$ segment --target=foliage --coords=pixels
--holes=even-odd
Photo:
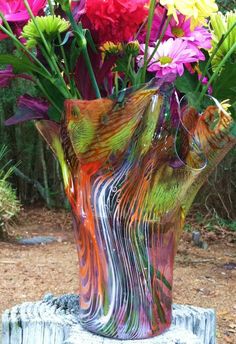
[[[46,202],[48,206],[65,206],[65,199],[58,165],[37,135],[33,124],[28,122],[17,127],[4,128],[4,120],[17,113],[17,100],[21,94],[27,94],[37,98],[42,97],[44,90],[49,97],[49,105],[48,115],[52,120],[59,121],[63,110],[63,102],[65,97],[79,98],[81,96],[95,97],[95,92],[87,93],[93,89],[94,81],[92,72],[82,74],[81,61],[86,60],[89,66],[88,57],[92,59],[95,77],[106,75],[106,84],[110,85],[112,80],[118,89],[142,80],[144,76],[134,68],[137,53],[132,55],[127,46],[123,43],[121,51],[114,46],[114,55],[104,49],[100,55],[99,41],[93,40],[91,33],[94,33],[95,28],[82,29],[77,18],[75,24],[72,18],[70,30],[61,36],[53,35],[53,39],[46,43],[43,52],[45,56],[40,55],[37,50],[33,50],[33,56],[26,61],[26,55],[21,53],[21,49],[16,53],[12,54],[13,46],[8,40],[1,41],[0,48],[0,63],[11,63],[16,73],[28,73],[32,75],[37,75],[39,83],[19,79],[11,81],[11,89],[0,89],[0,131],[1,143],[5,142],[9,149],[4,159],[20,163],[17,174],[11,176],[11,180],[16,188],[21,201],[25,203],[34,203],[40,201]],[[206,205],[206,211],[215,212],[225,219],[236,217],[233,207],[235,191],[235,186],[233,180],[235,176],[235,154],[232,153],[217,169],[217,179],[215,174],[210,177],[207,185],[200,194],[198,201]],[[206,62],[199,62],[200,73],[195,70],[191,70],[192,74],[185,69],[185,73],[176,81],[176,87],[182,93],[189,93],[189,98],[196,100],[199,94],[194,91],[207,92],[199,80],[209,60],[209,54],[205,52]],[[220,101],[230,97],[231,104],[235,101],[234,72],[235,68],[226,65],[221,74],[221,82],[216,78],[213,83],[213,93]],[[218,3],[222,11],[235,9],[235,1],[220,0]],[[98,82],[103,97],[115,90],[110,88],[109,92]],[[68,12],[68,1],[59,1]],[[46,62],[48,55],[53,57],[55,53],[59,60],[50,59]],[[70,76],[75,72],[76,82],[70,80]],[[99,70],[102,57],[105,69]],[[225,193],[225,179],[230,185]],[[45,43],[41,36],[37,38],[40,44]],[[122,81],[119,75],[126,74],[127,78]],[[230,171],[233,175],[229,179],[228,164],[230,164]],[[58,74],[57,63],[63,72]],[[127,8],[132,5],[132,1],[127,1]],[[46,70],[37,62],[45,63]],[[90,1],[92,7],[96,5],[96,1]],[[209,65],[206,74],[212,72]],[[84,44],[90,56],[87,57]],[[82,80],[81,85],[78,79],[80,75]],[[49,71],[51,77],[45,78]],[[135,44],[135,49],[139,48],[139,44]],[[92,10],[91,12],[92,17],[96,15]],[[106,35],[112,31],[105,30]],[[48,15],[52,12],[48,7]],[[127,51],[133,56],[127,56]],[[151,39],[153,33],[149,32]],[[70,32],[74,30],[74,36]],[[147,73],[149,79],[151,73]],[[60,77],[63,73],[65,78]],[[95,60],[97,55],[99,61]],[[113,68],[115,62],[117,67]],[[35,55],[39,60],[34,59]],[[100,20],[99,15],[96,20]]]
[[[210,214],[213,218],[215,217],[228,221],[236,221],[236,186],[235,182],[236,178],[236,158],[235,149],[228,154],[228,155],[216,169],[213,173],[208,179],[204,186],[200,191],[195,201],[195,205],[198,210],[202,212],[203,215]]]
[[[9,167],[3,164],[3,160],[5,155],[6,155],[6,148],[7,147],[4,146],[0,147],[0,238],[3,232],[3,229],[7,222],[12,218],[19,212],[20,208],[20,204],[16,196],[16,192],[8,181],[9,178],[12,173],[13,169],[12,167]]]
[[[236,0],[218,0],[216,1],[218,5],[221,12],[224,13],[228,11],[233,10],[236,8]]]
[[[229,220],[218,216],[217,213],[212,214],[210,213],[205,214],[195,207],[196,208],[191,211],[189,218],[189,222],[188,220],[183,229],[187,232],[191,232],[190,233],[194,230],[204,231],[205,233],[208,232],[222,231],[226,230],[230,232],[236,232],[236,220]]]
[[[3,158],[3,162],[12,161],[13,164],[17,164],[17,168],[10,177],[10,180],[17,192],[18,197],[22,203],[30,204],[42,202],[49,206],[54,206],[63,207],[67,205],[61,180],[60,170],[57,161],[52,158],[52,153],[46,147],[39,137],[34,125],[31,121],[18,126],[5,127],[4,121],[16,111],[16,101],[19,96],[27,92],[33,96],[37,96],[37,90],[33,87],[32,83],[26,80],[23,81],[18,79],[11,82],[11,88],[0,88],[0,145],[5,144],[8,148]],[[12,53],[12,46],[10,42],[6,40],[0,43],[0,53]],[[39,193],[40,185],[44,191],[46,183],[47,197],[44,192]]]

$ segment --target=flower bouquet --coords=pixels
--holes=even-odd
[[[236,12],[229,12],[224,15],[219,12],[214,0],[159,0],[85,0],[76,1],[62,0],[13,0],[0,3],[0,39],[11,39],[15,47],[14,54],[0,54],[0,64],[6,67],[0,71],[0,86],[9,86],[12,79],[21,78],[29,80],[37,89],[40,98],[33,97],[30,91],[19,98],[16,113],[6,121],[6,126],[32,120],[60,162],[66,193],[71,205],[79,258],[80,321],[85,328],[100,335],[123,339],[147,338],[159,334],[170,326],[171,318],[173,265],[179,239],[186,216],[196,194],[209,174],[235,144],[236,129],[233,118],[236,107],[236,96],[234,82],[236,75],[235,60]]]

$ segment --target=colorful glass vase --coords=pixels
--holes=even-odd
[[[230,115],[215,100],[200,113],[194,108],[183,102],[179,104],[171,86],[166,84],[160,87],[153,82],[137,90],[127,90],[120,93],[116,99],[76,100],[66,100],[65,105],[65,117],[61,124],[50,121],[37,121],[36,126],[60,161],[66,192],[71,205],[74,221],[76,244],[78,249],[79,265],[80,320],[85,329],[100,335],[120,339],[132,339],[147,338],[158,335],[170,326],[171,320],[173,266],[179,238],[183,229],[185,218],[196,194],[209,174],[236,142],[228,133],[232,122]]]

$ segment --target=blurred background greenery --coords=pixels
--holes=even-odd
[[[0,150],[3,149],[3,145],[7,147],[0,159],[0,185],[2,176],[7,173],[7,168],[3,166],[9,163],[16,166],[8,177],[8,181],[11,182],[13,192],[9,195],[10,184],[5,181],[8,197],[12,197],[12,201],[4,203],[14,205],[9,211],[15,214],[18,210],[19,204],[16,200],[16,194],[21,204],[30,205],[35,204],[45,205],[48,207],[68,207],[63,188],[59,166],[56,160],[52,158],[52,154],[37,133],[33,123],[28,122],[24,124],[10,127],[4,127],[4,120],[10,117],[14,112],[17,98],[22,94],[27,93],[34,95],[36,92],[31,82],[16,80],[11,83],[11,87],[7,89],[0,89]],[[232,230],[236,230],[236,156],[234,149],[223,161],[209,178],[196,199],[192,212],[198,222],[202,222],[206,215],[211,218],[210,223],[215,221],[220,225],[229,226]],[[231,1],[221,0],[218,3],[222,12],[236,8],[236,0]],[[0,42],[0,53],[8,51],[11,51],[11,44],[6,40]],[[0,205],[0,227],[4,212]],[[3,199],[3,192],[0,188],[0,198]]]
[[[217,3],[221,12],[225,13],[226,11],[235,10],[236,8],[236,0],[216,0]]]

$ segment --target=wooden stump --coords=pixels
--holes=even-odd
[[[6,310],[2,317],[2,344],[101,344],[139,344],[143,343],[148,344],[215,344],[215,310],[182,305],[173,305],[173,316],[171,328],[163,334],[159,336],[144,340],[112,340],[108,338],[101,337],[86,331],[82,328],[78,321],[79,303],[79,298],[75,295],[67,295],[60,297],[53,297],[53,295],[46,295],[44,299],[35,303],[29,302],[14,307],[10,310]]]

